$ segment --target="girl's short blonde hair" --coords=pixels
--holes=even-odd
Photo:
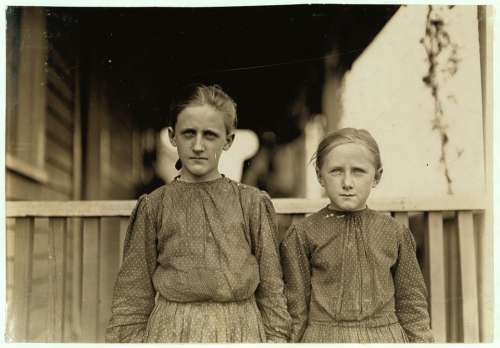
[[[326,135],[319,144],[316,151],[311,160],[315,162],[316,171],[319,171],[323,165],[324,159],[331,150],[337,146],[349,143],[356,143],[364,146],[373,154],[375,169],[378,170],[382,167],[382,163],[379,148],[377,143],[370,133],[366,129],[346,128],[342,128]]]

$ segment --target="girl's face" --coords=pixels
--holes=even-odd
[[[333,209],[343,211],[352,211],[361,210],[366,207],[366,203],[372,188],[376,186],[382,174],[382,168],[376,170],[374,156],[365,146],[355,143],[348,143],[334,147],[325,157],[322,166],[317,172],[319,182],[325,189],[327,194],[331,201],[331,205]]]
[[[193,182],[199,182],[212,180],[219,176],[218,165],[222,151],[229,149],[234,138],[234,134],[227,134],[224,119],[224,115],[209,105],[198,105],[187,107],[178,114],[175,130],[170,127],[168,129],[170,140],[173,146],[177,147],[179,157],[182,162],[181,176],[183,180]]]

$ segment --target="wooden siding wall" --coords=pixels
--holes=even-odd
[[[46,70],[46,97],[45,124],[45,159],[44,168],[47,174],[47,181],[43,183],[38,182],[12,171],[7,170],[6,185],[6,195],[8,200],[73,200],[74,182],[74,146],[81,146],[74,143],[75,77],[73,66],[75,57],[63,57],[56,46],[49,42]],[[48,272],[50,252],[48,248],[49,231],[49,224],[47,219],[36,220],[33,247],[33,300],[30,306],[32,317],[30,330],[33,341],[38,342],[46,341],[48,300],[47,295],[48,281]],[[7,303],[12,298],[13,282],[13,260],[15,251],[14,230],[12,223],[7,223]],[[70,282],[72,276],[71,267],[73,253],[67,253],[65,278]],[[65,296],[70,302],[71,294],[71,287],[67,286],[65,290]],[[69,319],[67,315],[68,321],[65,326],[67,330],[64,334],[71,336]],[[66,244],[72,245],[72,233],[66,235],[67,239]]]
[[[52,46],[49,49],[49,57],[47,67],[47,108],[46,139],[47,143],[46,160],[46,167],[49,179],[46,185],[66,199],[71,199],[73,195],[73,170],[74,166],[73,159],[73,150],[75,145],[80,146],[74,143],[74,139],[75,81],[73,74],[74,69],[69,68],[74,65],[74,58],[66,59],[61,56],[56,47]]]

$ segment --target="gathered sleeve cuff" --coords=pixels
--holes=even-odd
[[[106,332],[106,342],[143,342],[147,323],[155,302],[155,291],[152,280],[157,260],[156,235],[156,229],[151,218],[148,196],[143,194],[139,199],[131,215],[124,243],[123,262],[116,281],[113,294],[111,317]]]
[[[285,283],[285,294],[287,298],[288,310],[292,318],[291,342],[300,342],[306,328],[308,320],[309,306],[311,294],[311,280],[310,275],[311,273],[308,253],[306,244],[296,227],[293,224],[289,229],[286,236],[281,244],[280,248],[281,260]]]
[[[432,342],[434,341],[430,326],[430,318],[428,310],[427,291],[420,267],[417,261],[416,254],[416,243],[410,230],[406,228],[402,228],[402,235],[400,239],[398,260],[393,269],[396,305],[396,311],[398,318],[410,341],[411,342]]]
[[[290,322],[290,317],[287,310],[286,299],[284,295],[284,287],[277,242],[277,232],[276,217],[273,205],[267,194],[263,192],[259,195],[252,205],[250,224],[252,250],[257,260],[259,267],[260,282],[255,294],[257,304],[261,313],[265,329],[267,342],[287,342],[289,338]]]

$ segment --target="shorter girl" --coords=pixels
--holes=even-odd
[[[326,207],[291,226],[281,246],[281,254],[288,308],[293,320],[291,338],[293,342],[330,342],[353,343],[408,342],[433,342],[433,337],[430,328],[430,320],[427,307],[425,284],[415,255],[415,243],[410,231],[392,218],[367,208],[366,202],[372,188],[376,186],[382,176],[382,166],[377,143],[365,129],[344,128],[327,135],[319,144],[315,157],[317,178],[332,202]]]

